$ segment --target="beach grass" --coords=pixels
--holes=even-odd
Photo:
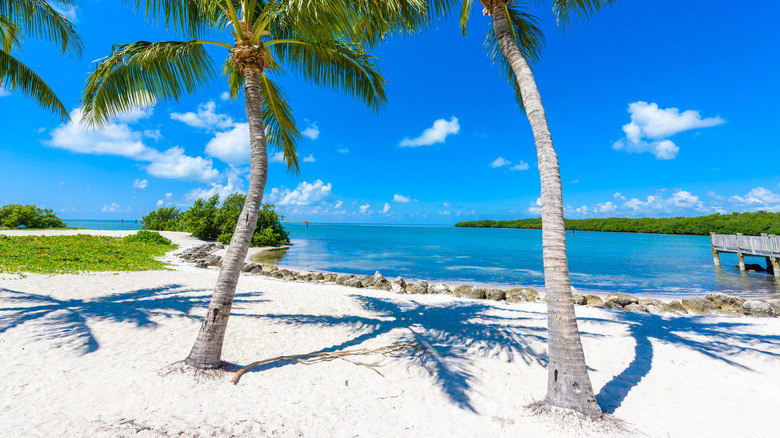
[[[82,272],[163,270],[167,269],[167,263],[154,259],[177,247],[174,245],[151,244],[139,242],[127,242],[120,238],[87,235],[65,236],[10,236],[0,235],[0,272],[15,274],[31,273],[48,274],[73,274]]]

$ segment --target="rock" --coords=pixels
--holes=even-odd
[[[745,301],[744,299],[727,295],[722,293],[707,293],[704,298],[712,303],[719,312],[733,314],[737,314],[742,312],[742,306]]]
[[[486,296],[486,290],[483,288],[479,288],[472,286],[466,285],[462,285],[453,290],[453,294],[458,297],[466,298],[479,299],[484,299]]]
[[[373,283],[373,287],[376,289],[380,290],[389,291],[393,290],[392,285],[389,281],[382,277],[378,278],[374,277]]]
[[[585,296],[587,304],[587,305],[592,306],[601,306],[605,303],[604,302],[599,296],[595,295],[587,295]]]
[[[335,282],[337,278],[337,274],[329,273],[328,274],[324,274],[324,280],[327,282]]]
[[[665,305],[661,300],[650,298],[640,298],[638,302],[639,305],[646,307],[649,305],[660,306],[665,307]]]
[[[775,317],[776,315],[775,311],[769,303],[763,300],[748,300],[743,303],[742,308],[742,312],[746,315],[757,317]]]
[[[624,309],[622,305],[615,301],[610,300],[606,300],[608,301],[605,301],[603,306],[606,308],[610,309],[623,311]],[[633,304],[635,303],[630,303]]]
[[[643,313],[647,311],[646,307],[641,305],[638,303],[631,303],[625,306],[624,306],[623,310],[626,311],[637,313]]]
[[[506,299],[512,302],[523,302],[527,301],[532,302],[536,300],[539,295],[537,291],[531,288],[517,288],[506,291]]]
[[[363,288],[364,286],[362,283],[356,276],[352,275],[344,282],[344,286],[352,287],[357,288]]]
[[[405,287],[401,286],[399,283],[391,282],[390,286],[392,291],[398,294],[405,294],[406,292]]]
[[[575,305],[586,305],[587,303],[587,298],[581,294],[577,292],[572,291],[572,298]]]
[[[375,279],[384,278],[380,272],[379,271],[375,271],[374,277]]]
[[[621,307],[625,307],[629,304],[639,303],[639,299],[631,295],[623,293],[612,293],[607,295],[605,302],[608,303],[613,302]]]
[[[325,275],[324,275],[321,273],[315,273],[312,275],[312,279],[318,281],[322,281],[326,279]]]
[[[279,270],[278,266],[274,265],[260,265],[262,266],[264,271],[274,272]]]
[[[364,287],[372,287],[374,282],[374,277],[369,275],[364,275],[360,277],[359,278]]]
[[[774,311],[776,316],[780,316],[780,300],[774,300],[768,302],[770,306]]]
[[[428,289],[428,284],[427,282],[423,280],[419,280],[412,285],[411,289],[409,289],[409,293],[414,294],[426,294]]]
[[[672,301],[666,305],[666,309],[671,312],[676,313],[684,314],[688,314],[687,310],[680,301],[674,300]]]
[[[354,275],[350,274],[339,274],[334,280],[336,284],[343,285],[351,278],[356,278]]]
[[[704,298],[698,298],[684,299],[682,301],[682,305],[686,308],[688,312],[697,315],[707,315],[713,313],[717,309],[711,302]]]
[[[452,293],[450,289],[446,284],[442,283],[436,283],[438,284],[430,285],[428,289],[428,294],[450,294]]]
[[[658,305],[650,304],[645,306],[648,313],[659,315],[659,314],[663,314],[667,312],[667,308],[666,305]]]
[[[263,269],[262,268],[259,264],[251,262],[248,263],[245,263],[242,267],[241,271],[245,273],[249,273],[250,272],[254,269],[259,267],[261,271]]]
[[[757,272],[766,272],[766,270],[762,265],[758,264],[745,264],[746,271],[747,270],[751,270]]]
[[[501,301],[505,299],[506,297],[506,292],[500,289],[494,288],[490,288],[486,290],[486,298],[492,300],[497,301]]]
[[[281,274],[282,276],[287,277],[295,277],[295,273],[289,270],[285,269],[279,269],[277,272]]]

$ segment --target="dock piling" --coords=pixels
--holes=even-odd
[[[742,272],[746,272],[745,256],[758,257],[764,257],[765,259],[768,272],[772,272],[776,278],[780,278],[780,236],[765,233],[760,236],[745,236],[740,233],[733,235],[727,235],[710,233],[712,254],[714,263],[716,267],[721,266],[719,255],[721,253],[734,253],[738,255],[739,263],[739,268]]]

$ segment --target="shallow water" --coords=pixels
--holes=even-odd
[[[68,227],[101,230],[140,230],[141,222],[140,220],[82,220],[64,219],[64,221]]]
[[[385,276],[442,281],[452,284],[488,284],[503,287],[530,286],[540,289],[543,285],[541,230],[466,228],[447,226],[407,226],[339,224],[287,224],[293,244],[290,250],[273,252],[265,262],[275,262],[291,268],[360,274],[372,274],[378,270]],[[741,273],[731,267],[738,262],[735,254],[721,254],[722,269],[714,268],[708,236],[690,236],[589,232],[568,232],[567,247],[572,283],[579,291],[605,293],[618,291],[644,296],[673,297],[700,296],[707,292],[719,292],[746,297],[780,298],[780,282],[765,273]],[[764,259],[747,257],[747,262],[765,264]]]

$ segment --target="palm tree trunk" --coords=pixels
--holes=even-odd
[[[498,43],[503,53],[509,61],[520,89],[524,107],[533,131],[537,152],[541,183],[541,198],[545,287],[547,292],[549,365],[548,370],[548,388],[545,401],[552,406],[575,410],[591,417],[601,416],[602,412],[596,401],[587,371],[585,359],[579,334],[571,290],[566,250],[561,179],[558,161],[553,145],[540,95],[530,68],[517,46],[508,23],[504,0],[494,1],[491,14]]]
[[[267,156],[266,139],[261,109],[260,70],[256,68],[248,68],[244,70],[245,80],[245,102],[250,134],[251,156],[250,183],[246,199],[227,252],[224,258],[212,298],[206,315],[191,351],[185,362],[189,366],[206,369],[219,367],[221,363],[221,353],[228,320],[240,273],[256,226],[267,178]]]

